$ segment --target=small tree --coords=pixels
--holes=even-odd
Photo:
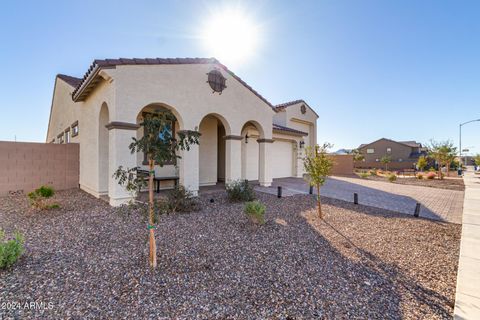
[[[149,177],[148,181],[149,193],[149,260],[151,268],[156,268],[157,263],[156,250],[156,245],[154,233],[154,198],[153,194],[154,186],[155,165],[162,166],[169,162],[175,163],[178,158],[177,151],[182,150],[189,150],[191,145],[198,144],[200,134],[195,131],[179,131],[176,138],[171,125],[176,119],[172,113],[168,110],[145,116],[140,126],[144,128],[144,133],[143,137],[139,139],[133,138],[133,142],[128,146],[132,153],[146,153],[149,167]],[[125,185],[128,191],[139,192],[144,185],[144,179],[136,174],[136,168],[126,168],[119,167],[114,175],[121,185]]]
[[[363,161],[365,158],[365,157],[358,149],[355,149],[351,150],[350,154],[354,155],[353,156],[354,161],[359,162],[359,161]]]
[[[477,154],[474,159],[474,161],[476,165],[476,166],[480,166],[480,154]]]
[[[443,175],[441,171],[442,167],[446,165],[447,175],[449,171],[450,164],[456,156],[456,148],[450,140],[438,142],[432,139],[429,146],[429,155],[437,161],[438,167],[438,177],[443,180]]]
[[[391,161],[392,160],[390,156],[386,155],[384,155],[380,160],[385,166],[385,171],[388,171],[388,165]]]
[[[307,147],[305,151],[304,166],[305,170],[307,174],[307,178],[310,185],[316,187],[317,193],[317,209],[320,220],[323,218],[321,209],[320,188],[326,181],[327,176],[329,176],[333,165],[333,161],[327,155],[327,149],[331,147],[332,145],[328,143],[325,143],[321,146],[316,146],[315,148]]]
[[[428,162],[425,156],[420,156],[416,164],[419,170],[423,172],[423,171],[428,164]]]

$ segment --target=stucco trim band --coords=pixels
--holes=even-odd
[[[234,135],[228,135],[223,138],[226,140],[242,140],[243,138],[242,136]]]
[[[257,139],[257,142],[260,143],[272,143],[275,141],[272,139]]]
[[[140,126],[136,124],[132,123],[122,122],[121,122],[116,121],[108,123],[105,127],[109,130],[116,129],[133,130],[137,130]]]

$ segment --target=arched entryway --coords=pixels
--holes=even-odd
[[[106,126],[109,122],[109,110],[107,104],[103,103],[99,112],[98,143],[98,192],[99,196],[108,195],[109,187],[109,177],[110,173],[109,162],[109,132]]]
[[[226,177],[226,149],[225,136],[230,135],[230,128],[228,122],[221,116],[213,114],[209,114],[202,119],[199,125],[200,138],[199,149],[199,182],[200,186],[214,185],[218,182],[224,182]]]
[[[148,105],[141,109],[136,118],[136,124],[140,125],[146,116],[157,114],[168,111],[174,115],[174,120],[168,126],[168,130],[170,130],[172,135],[176,135],[179,130],[182,130],[182,121],[176,110],[164,104],[158,103],[154,103]],[[179,169],[177,161],[173,161],[166,163],[163,166],[155,165],[155,176],[159,178],[164,178],[165,180],[160,181],[160,189],[168,189],[173,187],[175,182],[174,178],[180,176]],[[145,170],[149,170],[147,156],[143,153],[136,153],[136,158],[137,166]],[[144,129],[140,126],[136,131],[136,138],[139,139],[143,137],[144,133]],[[173,179],[166,179],[171,178]]]

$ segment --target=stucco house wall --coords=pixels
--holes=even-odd
[[[130,153],[128,147],[133,137],[141,137],[143,133],[139,125],[144,112],[150,112],[160,109],[169,109],[176,116],[175,130],[192,130],[201,132],[200,145],[194,146],[187,152],[180,152],[181,159],[175,165],[156,166],[156,176],[179,176],[181,184],[195,193],[200,186],[238,179],[258,180],[261,185],[269,186],[273,178],[286,175],[302,176],[302,147],[316,144],[316,113],[305,103],[290,103],[288,108],[273,106],[244,82],[214,59],[154,59],[134,60],[124,59],[120,60],[95,60],[83,79],[61,76],[56,79],[47,139],[48,143],[68,126],[78,120],[79,134],[70,141],[80,143],[80,187],[95,196],[109,195],[111,205],[117,205],[129,200],[131,196],[111,177],[118,166],[128,167],[145,166],[143,155]],[[226,79],[226,88],[220,93],[213,93],[207,81],[207,73],[214,69],[219,70]],[[171,186],[172,182],[162,182],[162,187]],[[273,127],[274,122],[288,128]]]

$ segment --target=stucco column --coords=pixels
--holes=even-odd
[[[185,150],[180,152],[181,157],[178,161],[179,172],[179,176],[180,184],[193,193],[195,196],[198,195],[199,187],[199,145],[191,145],[189,151]]]
[[[271,186],[272,182],[272,178],[270,160],[270,155],[271,151],[270,151],[273,141],[272,139],[258,139],[257,141],[259,144],[259,184],[266,187]]]
[[[236,180],[241,179],[242,173],[242,154],[241,150],[242,142],[242,136],[230,135],[225,137],[225,170],[225,180],[227,183]]]
[[[111,122],[106,126],[109,131],[109,147],[108,186],[109,184],[108,192],[110,205],[114,206],[118,206],[129,202],[132,198],[131,194],[126,191],[125,187],[118,184],[118,181],[113,178],[113,174],[119,166],[123,166],[123,168],[132,168],[137,166],[136,153],[132,154],[128,146],[132,141],[132,137],[136,136],[136,131],[138,125],[129,123]]]
[[[296,152],[295,155],[296,167],[295,176],[298,177],[303,177],[304,169],[304,162],[303,157],[304,159],[304,154],[305,148],[300,148],[299,145],[298,141],[295,142],[296,146],[295,148]]]

